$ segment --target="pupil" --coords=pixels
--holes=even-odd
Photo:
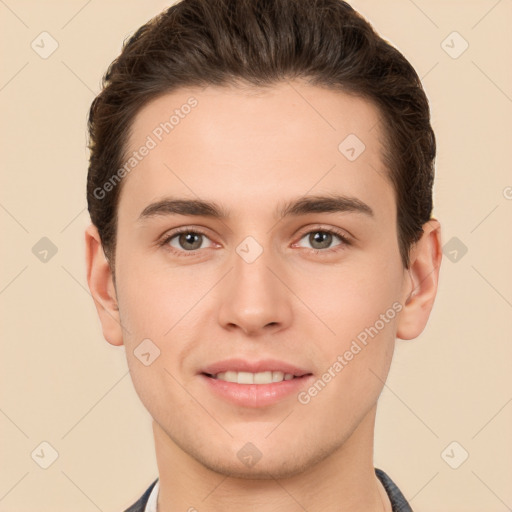
[[[181,244],[185,246],[188,244],[192,245],[194,247],[189,247],[187,248],[195,249],[199,247],[200,247],[201,243],[197,243],[197,241],[201,235],[192,233],[187,233],[181,236]],[[195,241],[195,246],[194,244]]]
[[[319,248],[324,248],[329,246],[332,236],[330,233],[322,232],[318,232],[314,233],[313,238],[314,243],[318,243],[322,246]]]

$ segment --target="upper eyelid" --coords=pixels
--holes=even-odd
[[[301,232],[300,237],[302,237],[313,232],[328,232],[348,239],[352,237],[347,231],[341,228],[330,227],[322,226],[317,226],[312,228],[308,228]]]

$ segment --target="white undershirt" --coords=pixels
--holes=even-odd
[[[152,490],[149,497],[145,507],[144,512],[157,512],[157,502],[159,487],[159,481],[158,479]]]

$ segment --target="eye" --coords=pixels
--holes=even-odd
[[[305,233],[300,240],[305,240],[310,244],[309,248],[315,252],[313,253],[326,252],[333,252],[338,250],[342,250],[345,246],[350,245],[349,239],[339,231],[334,229],[326,229],[318,228]],[[337,244],[333,247],[339,247],[334,249],[331,245],[336,238],[342,242]]]
[[[163,246],[178,256],[195,256],[200,249],[210,248],[216,246],[205,233],[195,228],[189,228],[185,227],[173,231],[163,238],[159,245]],[[350,240],[342,232],[332,228],[327,229],[317,228],[307,232],[301,236],[299,242],[305,239],[310,244],[309,248],[314,254],[335,252],[343,249],[350,244]],[[332,243],[337,239],[341,242],[332,247]],[[299,246],[297,242],[294,247]]]
[[[205,245],[205,241],[210,241],[206,234],[195,229],[184,228],[175,231],[164,238],[159,244],[163,246],[169,246],[171,250],[179,255],[189,256],[185,253],[193,253],[198,250],[213,246],[213,244]]]

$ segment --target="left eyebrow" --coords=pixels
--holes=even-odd
[[[287,202],[276,209],[276,217],[281,218],[289,216],[299,216],[314,213],[332,213],[343,212],[360,213],[374,218],[374,213],[371,207],[358,198],[339,195],[315,195],[313,196],[306,196]],[[197,199],[184,199],[168,197],[149,205],[140,213],[138,220],[141,221],[147,218],[156,216],[175,215],[203,216],[220,219],[229,219],[230,212],[214,202]]]
[[[374,218],[374,213],[371,207],[359,199],[354,197],[340,195],[316,196],[305,196],[296,200],[288,202],[278,210],[278,217],[306,215],[312,213],[333,213],[344,212],[361,213]]]

